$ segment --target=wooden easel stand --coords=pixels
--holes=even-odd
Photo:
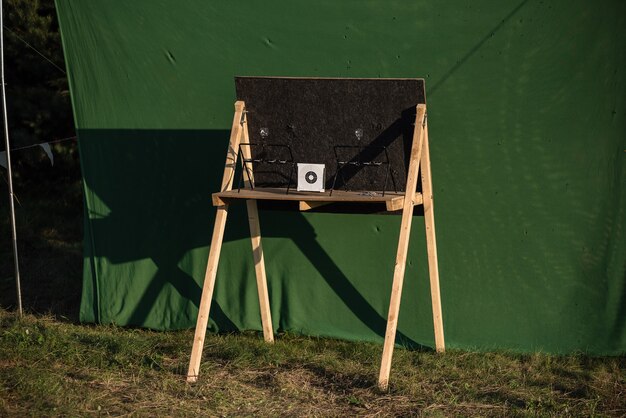
[[[287,195],[279,189],[261,189],[233,191],[232,186],[240,142],[249,143],[244,102],[238,100],[235,104],[235,111],[222,183],[220,192],[213,194],[213,201],[217,209],[192,351],[187,377],[188,383],[197,381],[221,249],[230,201],[238,199],[246,201],[263,331],[265,341],[270,342],[274,340],[257,204],[257,200],[297,200],[301,210],[306,210],[331,202],[385,203],[387,210],[402,210],[402,216],[382,359],[378,383],[380,390],[387,390],[397,327],[413,214],[413,206],[424,204],[424,214],[436,351],[445,352],[445,347],[439,281],[434,216],[432,182],[428,140],[428,132],[425,103],[417,106],[415,125],[407,177],[406,190],[403,194],[386,193],[386,196],[366,197],[359,193],[335,193],[331,196],[317,193],[291,193]],[[249,187],[253,182],[253,174],[244,169],[244,179]],[[422,194],[415,192],[421,167]],[[250,159],[250,147],[240,147],[244,158]]]

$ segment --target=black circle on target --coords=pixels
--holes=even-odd
[[[305,180],[310,184],[314,184],[317,180],[317,175],[315,172],[311,171],[310,171],[305,174]]]

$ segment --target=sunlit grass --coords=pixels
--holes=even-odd
[[[426,351],[395,350],[390,392],[382,393],[375,387],[381,351],[380,345],[281,334],[274,345],[266,344],[257,333],[209,335],[206,341],[200,378],[197,384],[186,384],[185,377],[193,335],[191,331],[161,332],[105,326],[76,325],[46,317],[27,316],[21,320],[3,309],[0,313],[0,416],[47,415],[132,414],[144,416],[225,415],[331,415],[420,415],[431,416],[472,415],[489,416],[520,415],[623,416],[626,412],[626,359],[577,356],[524,355],[503,353],[479,353],[452,351],[442,354]]]
[[[15,304],[12,258],[9,242],[4,242],[0,251],[0,331],[0,416],[227,416],[565,416],[626,416],[626,358],[591,358],[583,355],[557,356],[542,354],[483,353],[450,351],[442,355],[429,351],[395,350],[389,392],[381,393],[376,387],[382,349],[380,345],[281,334],[271,346],[257,333],[207,335],[199,381],[191,386],[185,380],[194,331],[159,332],[127,328],[76,324],[81,282],[82,250],[82,195],[77,172],[53,181],[18,182],[18,234],[20,242],[24,304],[28,312],[38,312],[19,320],[12,311]],[[2,237],[10,237],[6,205],[0,205],[0,229]]]

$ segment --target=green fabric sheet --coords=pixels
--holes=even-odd
[[[215,1],[193,0],[57,0],[82,162],[85,196],[85,272],[80,316],[82,321],[147,327],[161,330],[187,328],[195,325],[215,211],[209,196],[220,184],[233,110],[235,75],[341,77],[424,77],[426,81],[444,326],[448,348],[612,354],[626,353],[626,5],[623,1],[457,0],[438,2],[422,0]],[[273,323],[276,330],[357,340],[383,341],[400,223],[399,216],[330,214],[264,211],[260,213]],[[227,225],[211,313],[211,331],[262,329],[244,204],[234,206]],[[414,218],[399,323],[398,344],[432,347],[434,343],[423,217]]]

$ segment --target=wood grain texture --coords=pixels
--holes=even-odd
[[[214,227],[209,255],[202,292],[192,349],[187,376],[187,382],[196,382],[198,377],[204,343],[215,282],[221,248],[228,211],[228,206],[224,206],[217,209]]]
[[[392,289],[389,308],[387,326],[384,343],[378,385],[381,390],[387,390],[397,326],[399,312],[409,243],[415,194],[418,181],[418,175],[424,137],[424,121],[426,109],[426,105],[418,105],[415,123],[416,127],[410,157],[410,161],[406,184],[407,189],[405,193],[399,239],[394,270]]]
[[[319,207],[325,205],[326,205],[330,202],[310,201],[299,201],[299,210],[302,211],[308,211]]]
[[[370,192],[350,191],[334,190],[331,196],[330,191],[322,192],[311,192],[290,190],[287,195],[286,189],[280,188],[258,188],[253,189],[244,189],[213,193],[213,201],[214,205],[219,206],[227,202],[238,199],[276,200],[281,201],[333,202],[344,202],[377,203],[398,200],[402,201],[404,198],[404,193],[387,192],[383,197],[382,192]]]
[[[266,342],[273,342],[274,338],[268,290],[263,249],[261,241],[261,230],[260,226],[259,213],[256,200],[247,200],[246,202],[252,248],[260,311],[264,338]],[[249,188],[254,182],[254,174],[253,169],[251,166],[249,170],[243,170],[243,175],[245,183]],[[242,142],[245,143],[249,142],[247,122],[245,114],[242,136]],[[250,159],[250,151],[249,147],[241,147],[242,155],[244,159]]]
[[[431,300],[433,315],[436,352],[445,352],[445,344],[443,322],[440,288],[435,227],[434,212],[434,202],[429,147],[428,126],[426,122],[424,141],[422,152],[422,184],[425,228],[428,259],[428,265],[431,293]]]
[[[187,382],[197,382],[208,321],[221,249],[228,212],[228,204],[217,208],[204,281],[190,360],[187,376]],[[243,101],[236,101],[234,114],[221,188],[222,191],[230,190],[232,186],[239,145],[242,135],[242,120],[244,105]]]

